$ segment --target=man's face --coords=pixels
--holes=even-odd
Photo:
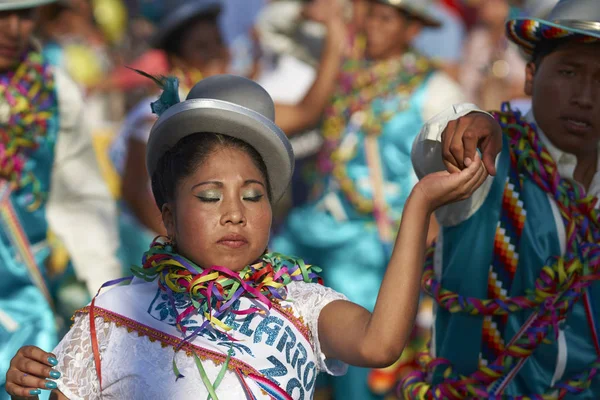
[[[27,50],[35,25],[35,9],[31,9],[16,10],[0,11],[0,71],[6,71],[14,68],[19,62],[23,53]]]
[[[216,74],[222,74],[226,72],[229,62],[229,55],[226,47],[223,42],[222,36],[216,20],[208,19],[202,19],[191,25],[181,39],[180,46],[181,57],[191,66],[201,71],[204,77],[207,77]]]
[[[367,46],[366,51],[369,58],[376,60],[385,60],[402,54],[406,48],[420,31],[421,24],[413,20],[409,20],[393,6],[376,2],[372,2],[365,23],[365,32],[367,40]]]
[[[554,145],[563,151],[577,155],[582,155],[587,152],[596,151],[600,135],[600,44],[585,44],[569,42],[560,46],[554,51],[546,56],[536,69],[534,62],[527,65],[525,92],[532,97],[533,110],[536,121],[541,129]]]

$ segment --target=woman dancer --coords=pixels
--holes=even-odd
[[[186,101],[178,102],[177,92],[165,92],[152,108],[161,114],[151,131],[147,152],[147,166],[152,178],[153,192],[169,237],[153,243],[131,284],[115,288],[95,298],[90,305],[76,314],[73,327],[51,355],[33,346],[22,348],[12,362],[6,389],[14,396],[34,396],[43,388],[58,386],[54,394],[58,399],[162,398],[311,399],[317,373],[344,374],[346,364],[381,368],[397,360],[410,334],[416,310],[427,228],[432,211],[444,204],[468,197],[488,176],[478,157],[461,173],[441,172],[421,180],[410,195],[394,251],[373,314],[319,283],[318,268],[306,265],[302,260],[265,251],[269,238],[272,203],[281,197],[293,173],[294,157],[285,134],[274,122],[274,105],[268,94],[258,84],[241,77],[226,75],[204,79],[192,89]]]

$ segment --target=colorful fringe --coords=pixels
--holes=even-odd
[[[30,50],[16,70],[3,74],[0,79],[0,178],[8,181],[14,191],[31,185],[34,201],[29,207],[33,211],[41,205],[44,196],[42,192],[40,183],[34,175],[27,171],[28,156],[37,148],[48,132],[50,121],[55,114],[58,106],[55,92],[53,75],[49,66],[44,63],[42,54]]]
[[[557,335],[559,322],[565,320],[574,304],[584,296],[587,288],[600,277],[600,223],[598,212],[595,208],[597,199],[590,196],[586,197],[582,188],[568,180],[562,179],[552,158],[539,139],[534,128],[521,119],[520,113],[513,113],[506,104],[502,112],[495,115],[510,140],[510,151],[516,160],[519,172],[526,175],[557,201],[566,230],[567,243],[565,255],[544,266],[534,288],[523,296],[503,299],[484,299],[468,298],[444,289],[435,276],[432,258],[434,249],[430,250],[422,281],[424,291],[435,299],[439,306],[453,313],[487,316],[505,315],[523,310],[532,309],[536,311],[495,360],[467,377],[457,374],[446,359],[432,359],[428,352],[420,356],[420,370],[414,372],[404,379],[399,388],[405,399],[461,399],[473,397],[495,399],[550,399],[557,389],[561,398],[568,393],[581,393],[587,389],[600,367],[600,357],[581,374],[557,383],[544,394],[509,397],[493,391],[508,374],[515,374],[520,366],[543,342],[547,342],[550,331]],[[444,382],[434,386],[426,383],[427,376],[438,368],[443,368]]]

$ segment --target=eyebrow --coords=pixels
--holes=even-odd
[[[584,66],[584,63],[580,62],[576,60],[564,58],[559,60],[559,64],[573,67],[578,68]]]
[[[225,187],[223,183],[219,181],[205,181],[207,182],[202,182],[197,184],[192,187],[192,190],[198,187],[209,185],[213,185],[218,187],[220,188]],[[257,180],[251,179],[244,181],[243,185],[241,186],[244,187],[253,184],[257,184],[264,187],[265,189],[265,185],[261,182]]]

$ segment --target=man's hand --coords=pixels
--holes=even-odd
[[[463,170],[471,164],[475,158],[478,149],[481,151],[483,163],[487,171],[491,175],[496,175],[495,161],[502,148],[502,131],[500,126],[494,118],[487,114],[480,112],[473,112],[454,121],[450,121],[442,134],[442,151],[443,161],[446,167],[449,172],[457,172]]]

